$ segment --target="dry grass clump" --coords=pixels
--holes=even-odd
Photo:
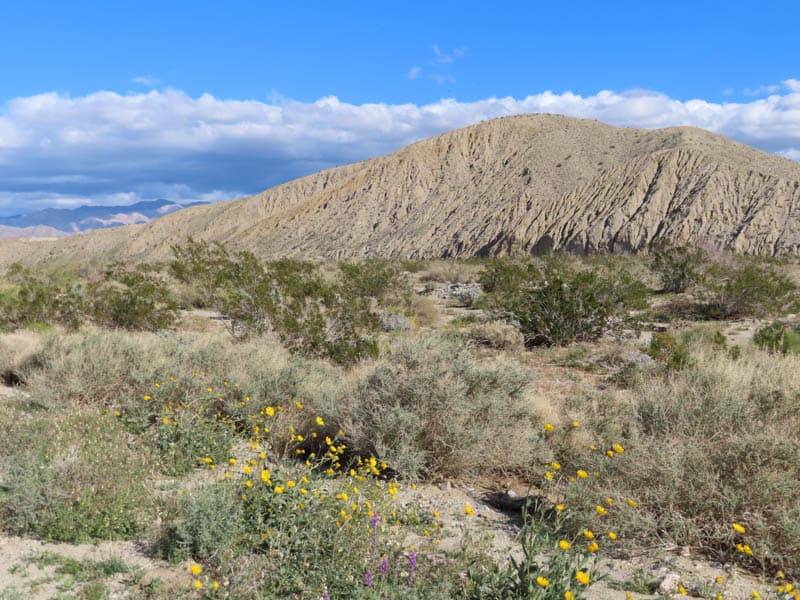
[[[513,360],[501,357],[483,362],[456,337],[418,336],[397,341],[383,358],[362,369],[335,394],[320,397],[318,409],[341,424],[357,447],[370,448],[402,475],[412,478],[464,477],[478,474],[486,476],[497,472],[527,470],[540,449],[533,411],[524,394],[530,374]]]
[[[419,272],[418,279],[422,282],[459,283],[476,282],[484,268],[480,262],[471,262],[460,260],[443,260],[431,260],[423,271]]]
[[[470,326],[466,332],[467,337],[479,345],[500,350],[511,351],[524,351],[524,338],[521,332],[517,328],[503,320],[492,320],[492,321],[477,323]]]
[[[779,566],[796,572],[800,567],[800,506],[797,502],[800,492],[800,356],[775,356],[749,347],[737,360],[722,348],[697,340],[690,346],[691,360],[679,370],[666,371],[661,377],[640,377],[627,394],[606,394],[589,403],[590,419],[598,440],[623,439],[628,451],[609,460],[600,452],[595,452],[595,467],[604,472],[598,493],[638,498],[643,509],[637,522],[619,522],[620,530],[647,543],[664,536],[681,545],[691,545],[721,559],[737,558],[753,567]],[[747,549],[737,538],[731,522],[746,523],[748,531]]]

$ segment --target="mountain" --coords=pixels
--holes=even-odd
[[[0,237],[23,237],[32,228],[48,228],[32,234],[37,237],[60,237],[64,235],[93,229],[148,222],[154,219],[189,206],[204,204],[198,203],[184,205],[166,200],[153,200],[122,206],[86,206],[70,209],[58,209],[50,208],[28,214],[0,217]]]
[[[276,187],[246,199],[189,208],[142,225],[90,232],[50,242],[27,243],[8,241],[0,245],[0,261],[28,257],[32,260],[58,256],[148,259],[169,256],[170,245],[190,237],[221,242],[268,257],[341,258],[371,256],[433,257],[540,253],[559,249],[577,252],[634,252],[646,250],[656,239],[667,238],[682,244],[700,244],[742,253],[766,255],[797,253],[800,248],[800,164],[699,129],[684,127],[649,130],[613,127],[595,121],[536,114],[487,121],[418,142],[390,155],[320,172]]]

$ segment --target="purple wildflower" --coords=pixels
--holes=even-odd
[[[365,572],[364,579],[364,585],[367,587],[372,587],[373,583],[373,575],[370,569]]]
[[[323,590],[321,598],[321,600],[330,600],[327,590]]]
[[[415,551],[411,550],[408,556],[409,571],[408,578],[408,585],[413,587],[414,581],[415,570],[417,563],[417,557]]]
[[[380,579],[383,580],[387,576],[389,568],[389,563],[388,558],[383,558],[383,559],[380,565]]]
[[[370,543],[370,561],[374,560],[376,552],[377,543],[377,539],[378,523],[380,518],[377,512],[374,512],[370,520],[372,532]]]

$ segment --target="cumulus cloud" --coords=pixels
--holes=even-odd
[[[418,66],[412,66],[408,71],[406,76],[410,79],[417,79],[422,71],[422,68]]]
[[[547,91],[522,98],[489,98],[468,103],[446,98],[426,105],[370,103],[355,105],[329,95],[314,102],[298,102],[283,98],[277,103],[219,98],[206,94],[196,98],[172,89],[125,95],[104,91],[74,98],[53,92],[11,100],[0,111],[0,212],[21,212],[42,207],[97,203],[124,204],[142,199],[165,198],[178,201],[209,200],[238,197],[317,170],[388,153],[421,138],[490,118],[533,112],[560,113],[625,126],[653,128],[681,125],[698,126],[791,158],[800,158],[800,92],[784,81],[785,93],[741,103],[698,100],[680,101],[656,92],[637,90],[624,92],[602,91],[590,96]]]

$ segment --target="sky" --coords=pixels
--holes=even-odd
[[[125,204],[159,198],[185,202],[240,197],[317,170],[388,153],[421,138],[490,118],[529,112],[551,112],[596,119],[616,125],[652,128],[686,124],[701,127],[800,161],[800,11],[789,1],[746,2],[742,0],[655,3],[623,0],[555,2],[385,1],[228,2],[31,0],[3,4],[0,26],[0,214],[25,213],[47,207],[71,207],[86,204]]]

